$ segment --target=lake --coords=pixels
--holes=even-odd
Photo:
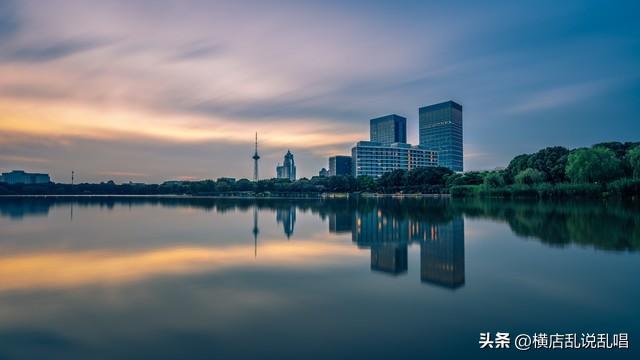
[[[112,197],[0,198],[0,359],[357,359],[510,358],[517,357],[637,358],[640,329],[640,204],[632,202],[540,202],[487,200],[405,199],[298,200]],[[629,349],[600,350],[534,349],[524,353],[515,349],[479,349],[479,337],[481,332],[518,334],[629,333]]]

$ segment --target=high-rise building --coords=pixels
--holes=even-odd
[[[370,141],[375,142],[379,142],[383,144],[402,143],[406,143],[406,118],[395,114],[391,114],[382,117],[376,118],[370,120]]]
[[[278,165],[276,168],[276,174],[278,179],[288,179],[295,182],[296,176],[296,168],[294,160],[293,154],[288,150],[284,157],[283,165]]]
[[[48,174],[40,173],[28,173],[22,170],[13,170],[13,171],[0,174],[0,182],[4,182],[8,184],[45,184],[50,182],[50,178]]]
[[[422,167],[431,167],[438,166],[438,152],[404,143],[397,143],[386,145],[378,142],[364,141],[360,141],[352,149],[353,174],[355,177],[363,175],[378,177],[385,173],[398,169],[407,170],[407,171]]]
[[[419,145],[438,152],[439,166],[447,167],[453,171],[459,172],[463,171],[463,129],[462,106],[452,101],[449,101],[419,108]]]
[[[339,156],[334,156],[329,158],[329,176],[344,176],[352,174],[352,160],[351,156],[337,155]]]

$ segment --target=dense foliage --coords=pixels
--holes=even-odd
[[[541,150],[533,154],[525,154],[517,156],[510,162],[505,172],[505,175],[509,182],[513,182],[518,174],[528,169],[538,170],[544,177],[543,181],[553,183],[558,183],[566,181],[565,169],[570,151],[566,148],[557,146],[558,147],[549,147]]]
[[[627,197],[640,196],[640,143],[631,143],[610,142],[597,144],[589,148],[580,148],[571,150],[561,147],[549,147],[532,154],[517,155],[505,170],[480,173],[484,179],[481,184],[451,184],[449,190],[452,195],[457,197],[480,196],[505,197],[538,197],[542,198],[563,197],[600,197],[607,194]]]
[[[619,178],[622,174],[621,161],[616,157],[614,152],[604,147],[588,148],[579,149],[570,154],[568,160],[566,167],[566,175],[573,183],[604,183]]]

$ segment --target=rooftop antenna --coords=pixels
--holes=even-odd
[[[257,182],[259,177],[258,170],[258,161],[260,158],[260,156],[258,154],[258,148],[257,135],[257,131],[255,134],[255,151],[253,157],[252,157],[254,161],[254,181]]]
[[[71,180],[71,185],[75,184],[74,183],[74,172],[72,169]]]

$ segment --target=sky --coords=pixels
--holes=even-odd
[[[463,105],[465,170],[491,169],[505,165],[516,155],[556,145],[573,148],[605,141],[639,141],[640,133],[640,2],[636,1],[347,1],[174,1],[0,0],[0,172],[15,169],[50,173],[54,182],[69,182],[72,169],[78,182],[159,182],[176,179],[188,180],[224,177],[251,178],[254,135],[259,132],[260,178],[271,178],[288,148],[295,154],[298,176],[311,177],[328,164],[328,156],[349,153],[355,142],[368,139],[368,119],[393,113],[407,117],[408,141],[417,145],[418,107],[453,99]]]

